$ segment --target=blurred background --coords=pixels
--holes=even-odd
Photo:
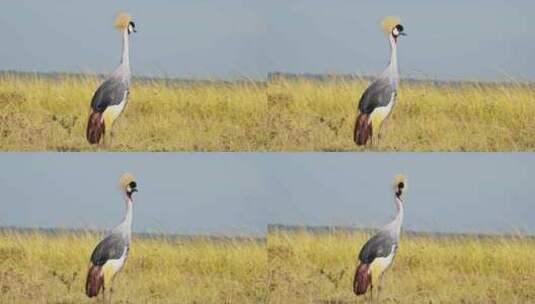
[[[135,75],[196,79],[235,79],[243,77],[262,80],[271,72],[376,75],[381,73],[389,60],[389,46],[379,27],[380,20],[387,15],[399,15],[409,36],[399,42],[399,63],[403,77],[444,80],[511,81],[535,81],[535,71],[531,58],[535,50],[532,20],[535,2],[526,0],[418,1],[389,1],[307,0],[285,1],[209,0],[151,1],[150,6],[144,1],[104,1],[22,0],[3,3],[0,15],[0,70],[40,72],[110,73],[120,61],[121,38],[112,25],[115,14],[121,10],[129,11],[134,17],[139,33],[132,38],[132,64]]]
[[[268,154],[262,153],[102,153],[87,154],[79,153],[0,154],[0,225],[30,228],[71,228],[108,229],[120,222],[124,213],[124,201],[118,186],[118,177],[126,170],[138,176],[139,193],[135,194],[133,230],[140,232],[203,235],[264,236],[268,224],[319,226],[338,226],[356,228],[378,228],[390,220],[395,211],[392,189],[393,176],[398,173],[405,173],[409,179],[405,200],[405,229],[420,232],[507,234],[514,233],[535,234],[533,183],[535,179],[535,154],[425,153],[397,153],[365,154],[331,153]]]

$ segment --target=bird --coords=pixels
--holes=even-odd
[[[130,35],[136,32],[135,24],[131,17],[128,13],[122,12],[117,15],[115,22],[115,27],[121,31],[123,44],[122,49],[122,58],[119,66],[98,88],[93,95],[91,103],[91,113],[89,117],[86,132],[86,138],[90,144],[100,144],[101,137],[105,143],[105,135],[108,130],[110,133],[108,145],[111,145],[112,134],[111,131],[113,123],[123,111],[128,101],[129,90],[131,78],[131,73],[129,57],[129,43]]]
[[[397,252],[399,246],[401,227],[403,221],[404,211],[402,195],[407,189],[407,180],[405,176],[401,175],[396,175],[394,182],[394,192],[395,204],[397,212],[393,220],[382,228],[379,232],[374,235],[363,245],[358,256],[359,263],[355,272],[353,284],[353,291],[357,296],[364,295],[367,291],[370,286],[370,302],[373,303],[373,286],[378,287],[383,274],[392,264]],[[377,301],[379,298],[379,287],[377,293]]]
[[[360,99],[358,107],[358,114],[355,122],[353,138],[355,143],[359,146],[364,145],[370,140],[373,145],[373,134],[377,132],[377,138],[379,141],[381,127],[384,121],[389,115],[395,105],[399,81],[399,75],[397,61],[397,45],[399,36],[405,36],[404,28],[401,24],[401,20],[396,17],[389,16],[384,19],[381,24],[383,30],[388,37],[391,49],[391,56],[390,63],[380,77],[373,82],[364,92]]]
[[[127,259],[130,247],[131,240],[133,209],[133,194],[138,191],[137,184],[133,175],[129,173],[124,173],[120,179],[120,186],[125,198],[126,204],[126,212],[122,222],[110,231],[98,244],[94,249],[91,255],[89,268],[86,281],[85,289],[87,297],[97,297],[102,289],[103,300],[105,303],[106,299],[105,291],[109,288],[110,292],[109,300],[111,303],[111,295],[112,291],[111,286],[114,277],[124,266]]]

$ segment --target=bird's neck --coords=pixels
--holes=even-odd
[[[399,76],[397,58],[397,42],[393,35],[389,35],[389,40],[391,48],[391,56],[389,65],[386,70],[385,72],[385,76],[387,76],[390,81],[397,87],[399,80]]]
[[[131,233],[132,226],[133,210],[133,202],[131,198],[127,196],[126,197],[125,199],[126,203],[126,211],[125,215],[121,224],[122,228],[129,234]]]
[[[395,219],[394,219],[396,231],[398,238],[399,238],[400,233],[404,215],[404,211],[403,204],[402,200],[398,197],[396,195],[395,200],[395,202],[397,211]]]
[[[127,29],[123,31],[123,46],[122,53],[121,64],[128,69],[130,68],[129,57],[129,38],[128,29]]]
[[[385,230],[391,231],[392,235],[395,239],[399,240],[401,231],[401,226],[403,221],[404,213],[403,204],[402,200],[398,197],[396,195],[395,200],[396,210],[396,214],[392,222],[389,223],[385,228]]]

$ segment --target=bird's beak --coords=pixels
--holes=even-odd
[[[130,191],[134,192],[138,192],[138,190],[139,189],[135,188]]]
[[[134,28],[133,31],[135,33],[139,32]]]
[[[403,36],[407,36],[407,34],[403,32],[400,32],[399,35]]]

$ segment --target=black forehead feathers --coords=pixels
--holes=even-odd
[[[402,182],[401,181],[398,185],[399,188],[402,189],[404,188],[404,183]]]
[[[133,181],[129,183],[130,188],[136,188],[137,187],[137,183],[134,181]]]
[[[401,24],[397,24],[395,28],[400,32],[402,32],[404,29],[402,25]]]
[[[135,28],[135,23],[132,21],[130,21],[130,25]]]

